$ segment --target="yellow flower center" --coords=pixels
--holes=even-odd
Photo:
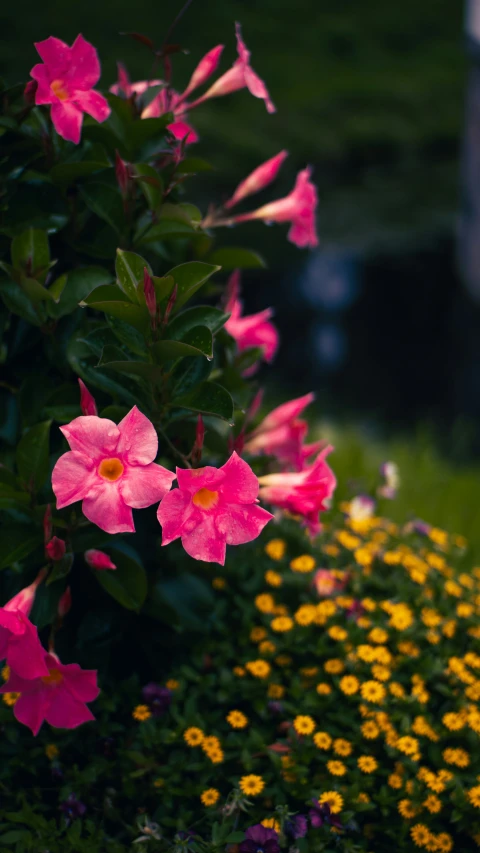
[[[43,683],[49,686],[55,687],[59,685],[63,680],[63,676],[61,672],[56,668],[52,668],[49,672],[49,676],[45,676],[41,679]]]
[[[64,80],[60,79],[56,79],[49,85],[54,94],[59,100],[64,101],[69,98],[69,94]]]
[[[124,466],[118,458],[103,459],[97,472],[105,479],[112,481],[116,481],[123,474]]]
[[[205,510],[208,510],[215,506],[218,502],[218,491],[212,491],[206,488],[202,488],[196,492],[193,496],[192,501],[195,506]]]

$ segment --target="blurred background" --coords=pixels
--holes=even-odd
[[[342,448],[343,486],[352,479],[361,488],[384,455],[395,456],[402,466],[405,484],[399,507],[477,537],[480,546],[480,479],[476,459],[480,451],[480,285],[476,293],[476,252],[480,253],[480,224],[476,222],[476,192],[480,193],[480,60],[474,38],[465,38],[465,6],[452,0],[407,0],[394,4],[376,0],[260,0],[194,0],[170,38],[190,51],[173,57],[173,85],[180,90],[200,57],[218,42],[226,45],[221,67],[224,71],[235,57],[234,20],[240,20],[255,70],[264,78],[279,112],[272,116],[245,91],[203,105],[190,118],[202,137],[194,152],[214,162],[215,173],[195,178],[195,192],[202,207],[215,197],[227,199],[238,182],[261,162],[286,147],[291,153],[275,185],[257,198],[259,202],[288,193],[299,168],[312,164],[320,198],[319,223],[321,246],[314,253],[299,250],[287,242],[285,226],[250,225],[218,234],[220,245],[244,245],[261,251],[269,270],[244,273],[244,297],[248,311],[274,305],[283,343],[275,366],[260,377],[272,386],[272,400],[314,389],[317,394],[317,416]],[[160,43],[183,2],[144,0],[91,0],[61,4],[56,0],[21,0],[1,6],[0,74],[12,82],[26,78],[37,57],[32,43],[54,34],[71,43],[79,31],[99,49],[105,89],[116,79],[116,59],[123,59],[133,79],[148,78],[152,62],[145,47],[119,33],[136,29]],[[480,36],[480,0],[470,0],[469,28]]]

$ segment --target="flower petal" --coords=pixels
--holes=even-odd
[[[170,123],[167,127],[168,129],[178,141],[185,139],[186,144],[191,144],[196,142],[199,140],[199,136],[193,127],[186,122],[180,120]]]
[[[37,629],[29,620],[25,619],[25,632],[21,635],[11,635],[8,645],[7,663],[11,671],[26,679],[33,679],[48,675],[48,669],[45,663],[45,652],[40,642]]]
[[[159,502],[170,489],[176,475],[162,466],[153,462],[148,465],[142,466],[134,466],[126,468],[119,487],[123,499],[128,506],[135,508],[143,508]]]
[[[226,537],[226,543],[230,545],[240,545],[251,541],[258,537],[265,526],[273,517],[273,515],[258,505],[253,504],[249,506],[236,505],[231,505],[218,512],[216,519],[216,525],[217,529],[222,535]]]
[[[84,498],[97,480],[92,462],[84,453],[73,451],[68,451],[60,457],[54,467],[52,474],[52,487],[57,499],[57,510]]]
[[[206,466],[196,469],[183,469],[177,467],[176,474],[179,488],[186,491],[191,495],[203,488],[214,490],[218,489],[223,482],[225,478],[223,471],[212,466]]]
[[[104,121],[109,117],[111,110],[107,100],[102,94],[93,90],[87,91],[76,90],[72,98],[73,102],[83,111],[87,113],[100,123]]]
[[[157,518],[162,527],[162,545],[166,545],[176,539],[181,535],[184,523],[188,520],[191,513],[195,511],[191,503],[191,499],[190,494],[180,489],[174,489],[166,494],[159,506],[157,512]],[[190,506],[191,512],[187,515],[187,511]]]
[[[190,532],[182,534],[182,544],[186,552],[194,559],[209,562],[216,562],[224,565],[225,561],[226,543],[224,535],[220,535],[215,525],[215,516],[207,513],[203,513],[200,523]]]
[[[248,464],[238,456],[238,454],[234,451],[229,459],[220,469],[225,475],[225,480],[222,486],[222,496],[227,502],[238,503],[252,503],[258,498],[259,486],[258,479]]]
[[[86,722],[95,720],[95,717],[84,703],[76,699],[65,689],[60,687],[56,689],[51,702],[45,713],[45,720],[53,727],[60,728],[73,729]]]
[[[58,134],[68,141],[78,144],[80,140],[83,117],[82,111],[72,103],[68,101],[62,102],[58,100],[52,104],[51,113],[51,118],[54,126]]]
[[[86,90],[91,89],[99,80],[101,71],[100,64],[97,52],[91,43],[87,42],[81,34],[77,36],[70,50],[71,54],[70,58],[71,64],[68,74],[69,81],[76,88]]]
[[[44,720],[51,698],[48,694],[46,689],[40,689],[34,693],[23,694],[19,697],[13,708],[14,715],[17,720],[30,728],[33,734],[37,735]]]
[[[154,461],[158,450],[158,438],[154,427],[150,420],[134,406],[118,425],[120,437],[117,447],[117,452],[122,454],[130,465],[146,465]]]
[[[86,517],[104,531],[111,534],[127,532],[135,532],[132,510],[124,501],[120,493],[118,481],[112,482],[105,481],[90,489],[82,504],[82,511]]]
[[[51,79],[60,78],[67,73],[71,60],[71,49],[66,43],[59,39],[52,36],[45,40],[38,42],[34,45],[42,60],[46,64],[51,75]]]
[[[80,416],[68,424],[59,428],[67,440],[72,450],[82,453],[94,461],[98,461],[113,454],[116,450],[120,435],[119,427],[111,420],[94,416]]]
[[[56,98],[50,87],[51,78],[47,68],[44,64],[39,63],[32,68],[29,75],[37,82],[37,88],[35,94],[35,103],[38,105],[49,104],[54,102]]]
[[[61,671],[64,678],[64,682],[68,690],[73,697],[79,701],[86,702],[90,702],[96,699],[100,692],[97,682],[97,670],[83,670],[77,663],[62,665]]]

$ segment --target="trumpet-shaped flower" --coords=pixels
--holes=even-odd
[[[279,345],[279,336],[277,330],[270,320],[274,312],[269,308],[255,314],[242,316],[242,301],[238,298],[239,282],[239,271],[237,270],[231,275],[229,285],[231,294],[225,309],[231,315],[225,325],[226,330],[235,340],[240,352],[250,348],[258,347],[262,349],[262,358],[269,363],[273,360]],[[257,365],[253,365],[245,371],[244,375],[249,375],[255,371]]]
[[[259,478],[260,488],[259,496],[268,503],[301,517],[312,535],[317,534],[321,528],[319,521],[319,513],[328,509],[328,505],[336,485],[336,478],[324,458],[334,449],[330,446],[326,446],[319,454],[315,462],[304,470],[300,472],[270,474]]]
[[[318,246],[318,239],[316,231],[315,214],[318,201],[316,186],[310,181],[311,169],[308,167],[298,173],[295,185],[290,194],[285,197],[269,203],[251,212],[237,215],[230,222],[235,223],[258,219],[268,222],[290,222],[291,226],[288,235],[288,239],[300,248]]]
[[[100,65],[96,49],[79,34],[71,47],[59,39],[52,37],[34,44],[43,62],[33,66],[30,74],[37,83],[34,102],[38,105],[51,104],[51,118],[57,132],[65,139],[79,144],[84,112],[90,115],[98,122],[106,121],[110,113],[110,108],[105,97],[93,89],[100,77]]]
[[[238,185],[232,197],[225,203],[224,208],[229,209],[250,195],[260,191],[270,184],[276,177],[283,162],[288,155],[288,151],[284,150],[278,154],[265,162],[258,167]]]
[[[85,704],[97,698],[99,691],[97,684],[97,672],[93,670],[82,670],[78,664],[63,665],[55,654],[44,651],[45,674],[27,680],[15,672],[11,672],[8,680],[0,689],[0,693],[16,692],[20,694],[13,708],[16,719],[31,729],[33,734],[37,735],[44,721],[57,728],[74,729],[83,723],[96,719]]]
[[[292,467],[299,471],[303,469],[307,459],[322,448],[323,442],[319,441],[310,445],[303,445],[308,429],[308,424],[298,417],[303,411],[314,399],[314,394],[310,393],[292,400],[272,410],[252,433],[248,435],[245,444],[245,450],[253,455],[264,454],[275,456],[282,466]]]
[[[37,629],[30,621],[28,617],[34,602],[37,587],[46,573],[42,570],[31,585],[23,589],[0,609],[0,661],[5,658],[10,671],[26,679],[49,675],[44,660],[44,651],[39,641]]]
[[[226,545],[238,545],[251,541],[257,537],[273,516],[258,505],[258,480],[249,465],[234,452],[226,463],[219,469],[211,466],[195,469],[177,469],[178,488],[165,495],[158,509],[157,516],[162,528],[162,546],[180,538],[187,553],[195,559],[224,564],[225,560]]]
[[[159,501],[170,488],[176,475],[154,462],[158,448],[158,438],[152,423],[134,406],[118,425],[111,420],[94,416],[80,416],[67,425],[60,428],[72,449],[62,455],[55,465],[52,475],[52,487],[57,499],[57,508],[60,509],[82,499],[82,509],[86,517],[108,533],[135,532],[132,508],[143,508]]]

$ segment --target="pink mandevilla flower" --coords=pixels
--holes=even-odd
[[[258,505],[258,480],[249,465],[234,452],[226,463],[219,469],[211,466],[195,469],[177,469],[178,488],[171,491],[163,499],[158,509],[157,516],[162,528],[162,546],[180,538],[187,553],[194,559],[225,564],[226,545],[239,545],[254,540],[273,516]]]
[[[235,223],[258,219],[268,222],[290,222],[291,226],[288,235],[288,239],[300,248],[315,247],[319,244],[316,231],[315,214],[318,202],[317,189],[310,179],[311,169],[308,167],[298,173],[295,185],[291,193],[285,197],[269,203],[251,212],[235,216],[231,221]]]
[[[312,584],[316,592],[319,597],[330,597],[343,588],[344,584],[336,578],[333,572],[327,569],[318,569],[313,576]]]
[[[328,505],[336,485],[336,477],[324,459],[333,449],[330,445],[321,451],[313,464],[301,472],[282,473],[270,474],[259,478],[260,488],[260,497],[268,503],[301,517],[312,535],[316,535],[321,529],[319,521],[319,513],[328,509]]]
[[[242,303],[238,297],[239,289],[239,271],[237,270],[231,275],[228,286],[230,295],[225,308],[226,312],[232,314],[225,325],[225,329],[235,340],[240,352],[250,348],[258,347],[262,349],[262,358],[269,363],[273,360],[279,345],[279,337],[277,329],[270,321],[274,311],[269,308],[255,314],[242,316]],[[257,365],[253,365],[245,371],[243,375],[251,375],[256,369]]]
[[[118,568],[112,561],[108,554],[102,551],[95,549],[91,549],[84,552],[84,557],[88,565],[96,570],[114,570]]]
[[[244,447],[247,452],[254,455],[265,454],[275,456],[281,465],[291,467],[298,471],[302,470],[308,457],[319,451],[325,444],[321,441],[308,445],[303,444],[308,430],[308,423],[298,417],[303,411],[314,399],[314,394],[310,393],[285,403],[271,411],[253,432],[248,435]]]
[[[45,571],[41,571],[33,583],[22,590],[0,609],[0,661],[5,659],[11,671],[26,679],[49,675],[44,660],[44,651],[39,641],[37,629],[28,618],[35,599],[36,590],[45,575]]]
[[[67,425],[60,428],[72,449],[62,455],[55,465],[52,475],[52,487],[57,499],[57,508],[60,509],[82,499],[82,510],[86,517],[108,533],[135,532],[132,508],[143,508],[159,501],[170,488],[176,475],[154,462],[158,448],[158,438],[152,423],[134,406],[118,425],[111,420],[94,416],[80,416]]]
[[[35,94],[35,104],[40,105],[51,104],[51,117],[55,128],[59,135],[75,144],[79,144],[84,112],[90,115],[98,122],[104,122],[110,114],[110,108],[105,97],[93,89],[100,77],[100,65],[96,49],[79,34],[71,47],[59,39],[52,37],[34,44],[43,62],[34,66],[30,73],[38,85]]]
[[[96,699],[99,694],[97,683],[97,672],[93,670],[82,670],[77,663],[63,665],[56,654],[43,651],[44,658],[45,674],[27,680],[16,673],[11,671],[8,681],[0,689],[1,694],[13,692],[21,694],[12,709],[17,720],[30,728],[33,734],[37,735],[44,721],[57,728],[73,729],[84,723],[96,719],[85,704]]]
[[[270,184],[276,177],[283,162],[288,155],[288,151],[284,150],[278,154],[265,162],[258,167],[246,178],[239,184],[231,198],[223,205],[228,210],[250,195],[260,191]]]

